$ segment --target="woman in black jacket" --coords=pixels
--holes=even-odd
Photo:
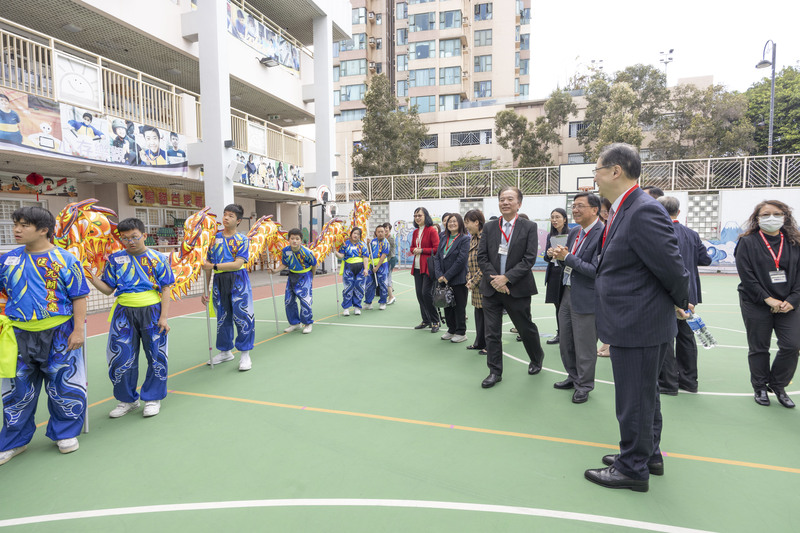
[[[558,235],[567,235],[569,232],[566,209],[561,208],[557,208],[552,211],[550,216],[551,228],[546,241],[544,258],[547,263],[545,278],[546,291],[545,296],[545,303],[553,303],[555,307],[556,320],[558,320],[558,315],[561,296],[561,283],[563,275],[563,271],[560,264],[552,262],[553,258],[549,251],[552,249],[551,242],[551,237]],[[546,340],[547,344],[557,344],[559,340],[558,322],[557,324],[557,333],[553,338]]]
[[[461,215],[457,213],[451,213],[447,221],[447,226],[439,243],[437,253],[433,256],[433,260],[436,279],[441,283],[445,283],[452,288],[455,298],[455,306],[445,308],[445,316],[448,329],[446,333],[441,336],[441,340],[449,340],[454,343],[459,343],[466,340],[466,310],[468,291],[466,286],[467,270],[467,263],[470,239],[465,233],[465,227]]]
[[[740,283],[738,287],[741,311],[747,334],[749,367],[757,404],[767,406],[770,402],[766,391],[772,391],[783,406],[789,408],[796,407],[784,389],[791,381],[797,367],[800,348],[800,315],[796,309],[800,304],[800,233],[789,206],[777,200],[768,200],[758,204],[749,219],[744,233],[740,236],[734,252]],[[777,338],[778,350],[774,361],[770,369],[770,345],[773,332]]]

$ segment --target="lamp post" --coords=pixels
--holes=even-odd
[[[665,86],[668,86],[667,79],[667,68],[668,64],[672,62],[673,58],[672,55],[675,50],[670,48],[668,52],[660,52],[660,61],[664,66],[665,82]]]
[[[771,175],[772,163],[773,141],[774,107],[775,91],[775,77],[776,55],[776,45],[774,41],[768,40],[765,45],[762,55],[762,60],[756,64],[756,68],[761,69],[771,66],[771,84],[770,107],[769,123],[768,144],[768,163],[767,186],[771,188]],[[771,61],[766,59],[767,47],[771,45]]]

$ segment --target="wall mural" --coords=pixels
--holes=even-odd
[[[236,180],[241,183],[257,187],[278,191],[297,193],[305,193],[304,175],[301,167],[288,163],[275,160],[260,155],[238,151],[234,154],[237,161],[243,164],[243,170]]]

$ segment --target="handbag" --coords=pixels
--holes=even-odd
[[[440,282],[432,288],[433,301],[434,307],[445,308],[455,306],[455,298],[454,293],[451,287],[445,283]]]

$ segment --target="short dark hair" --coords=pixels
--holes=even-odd
[[[419,210],[424,216],[424,227],[433,226],[433,222],[431,217],[428,211],[425,207],[419,207],[414,210],[415,215]],[[415,228],[419,228],[419,226],[415,220],[413,224]]]
[[[600,205],[601,207],[601,202],[600,198],[596,195],[590,192],[579,192],[574,196],[573,201],[582,198],[586,198],[588,203],[590,207],[597,208],[599,213]]]
[[[352,237],[352,236],[354,232],[358,231],[361,237],[363,237],[363,232],[361,228],[357,226],[356,226],[352,228],[349,235]]]
[[[142,233],[146,233],[146,228],[142,220],[132,217],[123,220],[118,223],[117,228],[118,232],[120,233],[128,231],[138,230]]]
[[[151,131],[155,132],[159,139],[160,140],[161,139],[161,135],[159,131],[156,127],[146,125],[142,127],[142,135],[143,135],[148,132]]]
[[[87,117],[90,121],[93,120],[93,116],[91,113],[87,112],[85,112],[82,116],[82,118],[86,119]]]
[[[674,197],[662,196],[657,199],[665,208],[670,217],[674,217],[678,215],[680,207],[680,203],[678,199]]]
[[[302,231],[298,228],[294,228],[290,229],[287,235],[287,238],[291,238],[293,236],[298,236],[302,238]]]
[[[620,143],[614,143],[604,148],[600,154],[599,159],[603,166],[620,166],[629,178],[636,180],[641,176],[641,159],[636,148],[630,144]]]
[[[9,102],[10,104],[10,100],[9,98],[6,94],[2,93],[0,93],[0,99],[3,99]]]
[[[26,222],[35,226],[37,230],[47,229],[47,238],[52,239],[55,227],[55,218],[51,212],[38,206],[20,207],[12,213],[12,220],[14,223],[21,222]]]
[[[170,132],[170,138],[175,137],[175,138],[179,138],[179,135],[175,132]]]
[[[243,207],[239,204],[229,204],[224,208],[224,212],[230,212],[234,214],[237,218],[237,220],[242,220],[244,213]]]
[[[390,231],[393,227],[392,223],[390,222],[385,222],[382,226]]]
[[[510,185],[506,185],[502,187],[501,187],[498,192],[498,199],[499,199],[503,192],[510,190],[514,191],[516,194],[519,201],[522,202],[523,198],[523,194],[522,192],[518,187]]]
[[[459,213],[450,213],[449,216],[450,218],[454,218],[458,221],[458,226],[457,233],[462,234],[466,233],[465,228],[464,221],[462,217]],[[444,230],[448,236],[452,235],[449,229],[445,226]],[[449,224],[449,218],[448,221]]]
[[[479,231],[482,230],[485,223],[485,218],[483,214],[480,210],[476,209],[472,209],[467,212],[464,216],[464,221],[478,222],[479,226]]]
[[[654,186],[646,186],[641,189],[648,193],[652,197],[656,199],[664,197],[665,193],[661,188]]]
[[[518,217],[526,220],[530,220],[527,214],[523,213],[518,213]]]

